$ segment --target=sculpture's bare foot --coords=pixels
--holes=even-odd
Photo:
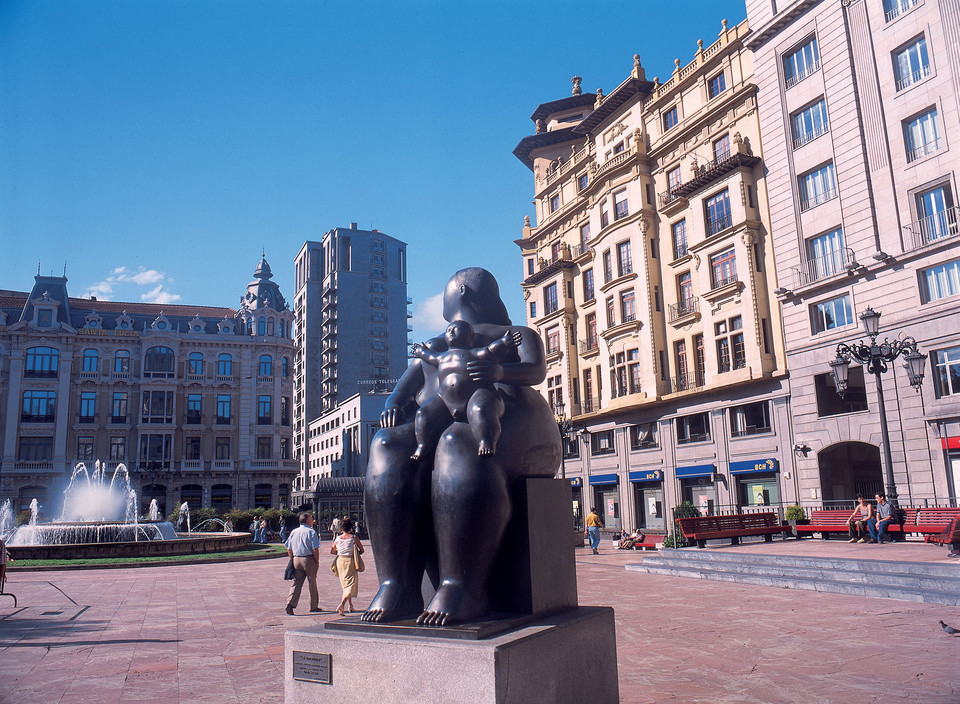
[[[445,580],[430,603],[417,620],[417,624],[431,626],[442,626],[469,621],[487,613],[488,605],[485,600],[479,600],[471,596],[463,585]]]
[[[489,440],[485,439],[481,439],[479,442],[478,456],[489,456],[495,454],[496,450],[496,444]]]
[[[368,608],[361,617],[361,621],[370,622],[385,622],[399,620],[405,618],[411,618],[423,609],[423,601],[419,590],[414,593],[408,592],[395,582],[385,581],[382,585]]]
[[[411,456],[411,459],[419,461],[423,459],[426,454],[426,451],[423,445],[418,445],[415,451]]]

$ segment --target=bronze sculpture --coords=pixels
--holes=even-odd
[[[487,346],[508,335],[513,342],[501,358],[473,359],[465,363],[470,379],[478,385],[494,384],[504,408],[501,434],[494,454],[478,454],[477,434],[464,419],[455,420],[443,431],[431,456],[427,449],[419,459],[412,459],[418,445],[413,421],[419,408],[439,393],[438,368],[415,358],[386,402],[379,430],[372,443],[365,487],[366,513],[381,586],[361,620],[369,622],[389,622],[416,617],[420,625],[440,626],[474,620],[486,615],[490,607],[489,581],[512,512],[511,486],[521,479],[553,476],[560,461],[560,440],[552,411],[543,397],[529,387],[544,380],[546,370],[542,343],[535,330],[511,324],[493,276],[479,267],[457,271],[444,290],[443,315],[447,321],[464,321],[474,328],[474,345]],[[426,572],[437,591],[425,608],[420,586]],[[435,353],[448,347],[443,337],[429,342]]]

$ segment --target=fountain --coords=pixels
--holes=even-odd
[[[97,461],[91,473],[82,462],[76,465],[64,495],[63,507],[58,519],[46,523],[38,521],[40,506],[35,498],[30,504],[31,516],[29,523],[12,530],[13,513],[8,500],[0,514],[0,535],[10,535],[7,545],[16,559],[64,558],[193,553],[212,552],[241,547],[251,538],[247,533],[234,533],[208,538],[191,538],[187,502],[181,506],[180,522],[186,517],[187,535],[179,534],[171,522],[162,520],[157,502],[152,499],[147,518],[141,519],[137,512],[138,501],[136,492],[131,488],[127,468],[121,463],[108,478],[107,466]]]

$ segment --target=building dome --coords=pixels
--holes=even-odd
[[[248,284],[246,292],[241,300],[241,312],[252,312],[267,309],[282,311],[286,309],[287,305],[277,283],[271,281],[273,276],[270,266],[263,255],[254,273],[254,280]]]

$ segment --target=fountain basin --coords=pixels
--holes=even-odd
[[[249,532],[229,533],[190,534],[178,533],[172,539],[90,543],[8,546],[7,551],[16,560],[43,559],[63,560],[92,558],[133,557],[198,554],[229,551],[243,548],[253,538]]]
[[[108,521],[91,521],[87,522],[62,522],[42,523],[19,526],[8,541],[8,546],[30,546],[90,543],[107,543],[127,541],[145,541],[177,539],[177,533],[172,523],[165,521],[146,521],[135,523]]]

